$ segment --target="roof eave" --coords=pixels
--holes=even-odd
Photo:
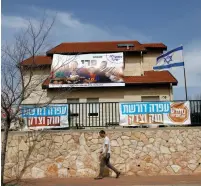
[[[95,51],[80,52],[75,52],[77,51],[73,52],[46,52],[47,57],[48,56],[52,56],[54,54],[69,55],[78,54],[82,54],[97,53],[110,53],[125,52],[141,52],[141,51],[145,52],[148,50],[146,49],[143,49],[139,50],[126,50],[112,51],[114,50],[108,51],[97,51],[99,52]]]
[[[142,85],[155,84],[173,84],[171,85],[175,86],[179,83],[177,82],[130,82],[125,84],[134,85]]]
[[[33,66],[31,67],[36,68],[46,66],[51,66],[51,64],[22,64],[20,65],[24,67],[28,67]]]
[[[173,84],[171,85],[175,86],[179,83],[177,82],[145,82],[147,83],[138,82],[140,83],[136,82],[134,83],[124,83],[127,85],[155,85],[153,84],[162,85],[166,85],[169,84],[167,85]],[[50,85],[44,84],[42,84],[42,89],[50,89],[49,86]]]

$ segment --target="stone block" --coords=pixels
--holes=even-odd
[[[21,141],[19,145],[19,150],[21,151],[25,151],[29,149],[26,143],[22,140]]]
[[[178,144],[177,149],[179,152],[183,152],[187,150],[186,147],[182,146],[183,145],[179,145]]]
[[[92,137],[93,139],[97,139],[101,137],[100,136],[98,132],[93,132]]]
[[[154,138],[149,138],[149,143],[152,143],[156,140]]]
[[[160,148],[160,152],[163,154],[171,154],[171,153],[168,147],[162,146]]]
[[[45,177],[45,173],[42,169],[35,167],[33,167],[31,171],[31,174],[32,178],[44,178]]]
[[[119,145],[117,141],[116,140],[112,140],[111,142],[111,146],[116,147],[120,146]]]
[[[129,140],[129,137],[127,136],[121,136],[121,139],[124,140]]]
[[[45,173],[46,177],[58,177],[58,166],[55,164],[50,164],[47,169]]]
[[[97,139],[93,139],[90,141],[94,144],[98,144],[99,142],[99,140]]]
[[[114,153],[118,155],[120,155],[121,151],[121,148],[119,147],[114,147],[112,148],[113,152]]]
[[[63,138],[65,142],[67,142],[73,137],[70,135],[64,135]]]
[[[129,145],[131,144],[130,140],[123,140],[124,145],[128,146]]]
[[[55,136],[54,138],[54,142],[57,143],[61,143],[62,144],[63,143],[63,139],[62,136]]]
[[[68,172],[67,168],[62,168],[58,170],[58,177],[61,178],[66,178],[68,176]]]
[[[86,141],[84,136],[84,132],[79,138],[79,144],[82,145],[86,145]]]
[[[139,141],[140,140],[141,132],[132,132],[131,139]]]
[[[131,137],[131,132],[123,132],[123,135],[126,136]]]
[[[121,138],[118,138],[117,141],[120,147],[121,146],[123,145],[123,142]]]
[[[171,167],[176,174],[181,168],[179,165],[171,165]]]

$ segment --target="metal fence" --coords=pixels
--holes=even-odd
[[[117,102],[105,102],[101,103],[70,103],[69,106],[69,120],[70,128],[75,128],[80,129],[88,127],[92,128],[93,127],[110,127],[114,126],[114,127],[119,125],[119,103]],[[190,100],[191,116],[191,126],[201,126],[201,100]]]
[[[119,125],[119,103],[117,102],[109,102],[105,103],[73,103],[69,104],[69,124],[71,128],[75,128],[92,127],[106,127],[115,126]]]
[[[118,127],[120,121],[119,102],[101,102],[95,103],[91,102],[93,103],[68,103],[68,118],[69,128],[72,129],[97,128],[100,127],[102,128],[113,127]],[[191,116],[191,125],[188,126],[201,126],[201,100],[189,100],[190,104]],[[19,125],[19,118],[17,118],[17,120],[13,122],[13,130],[17,130],[15,128]],[[3,130],[4,126],[3,128],[4,119],[5,118],[1,117],[1,129]],[[142,125],[138,127],[147,127]],[[36,109],[39,105],[35,105]],[[162,128],[165,125],[161,125]],[[53,127],[51,130],[54,129]],[[57,103],[60,104],[62,103]]]
[[[201,126],[201,100],[190,100],[191,117],[191,124],[194,126]]]

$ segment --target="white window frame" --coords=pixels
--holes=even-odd
[[[67,101],[67,103],[71,104],[75,103],[79,103],[80,99],[79,101],[79,98],[68,98]]]
[[[154,96],[141,96],[141,101],[144,102],[151,102],[154,101],[152,102],[156,101],[160,101],[160,96],[156,95]],[[159,98],[155,100],[151,100],[151,99],[150,100],[146,99],[148,100],[143,100],[143,98],[145,98]]]

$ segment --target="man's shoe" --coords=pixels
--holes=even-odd
[[[116,178],[120,178],[119,177],[121,173],[119,171],[116,175]]]
[[[103,177],[99,176],[93,179],[98,180],[103,179]]]

